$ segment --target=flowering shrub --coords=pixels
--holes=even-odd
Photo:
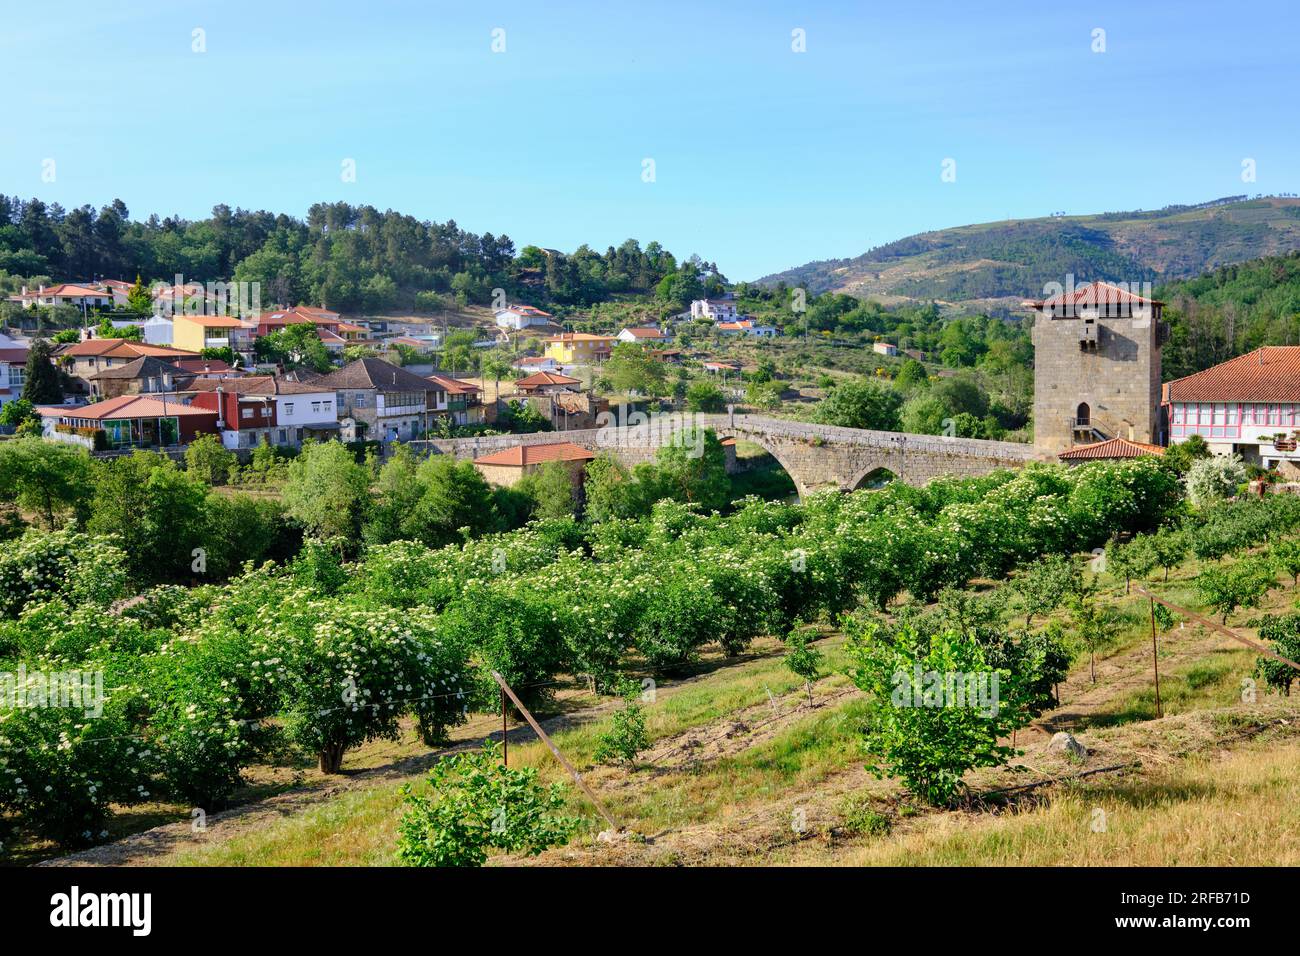
[[[111,539],[81,533],[66,529],[47,532],[30,529],[21,538],[0,543],[0,617],[16,617],[25,606],[56,596],[65,597],[69,602],[105,605],[123,594],[127,578],[125,555]]]

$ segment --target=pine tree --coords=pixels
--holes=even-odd
[[[35,405],[58,404],[63,401],[63,389],[58,371],[51,360],[51,346],[46,339],[37,339],[30,348],[26,366],[25,381],[22,397],[27,399]]]

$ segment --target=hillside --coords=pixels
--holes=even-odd
[[[813,262],[759,279],[758,284],[802,285],[813,292],[836,291],[863,297],[899,297],[953,301],[981,300],[990,305],[1041,293],[1045,275],[1062,280],[1071,273],[1079,281],[1106,279],[1155,282],[1190,277],[1226,264],[1300,249],[1300,198],[1229,198],[1193,206],[1173,206],[1160,210],[1015,220],[964,226],[913,235],[874,249],[854,258]]]

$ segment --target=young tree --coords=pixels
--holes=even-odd
[[[415,793],[409,784],[402,788],[406,810],[399,825],[398,860],[409,866],[463,867],[484,865],[491,849],[535,855],[548,848],[566,843],[581,825],[580,819],[565,815],[564,789],[558,784],[545,788],[537,782],[537,768],[510,769],[501,764],[499,744],[488,742],[481,751],[457,754],[435,763],[428,779],[430,797]]]
[[[804,681],[809,705],[813,703],[812,686],[819,676],[823,655],[818,649],[810,645],[808,630],[801,628],[790,633],[786,642],[789,649],[785,658],[786,665],[793,673]]]
[[[1267,641],[1274,652],[1293,661],[1300,662],[1300,613],[1266,616],[1260,625],[1258,632],[1260,638]],[[1300,671],[1288,664],[1270,657],[1259,657],[1256,664],[1256,674],[1265,679],[1267,684],[1289,697],[1291,685],[1300,675]]]
[[[1069,555],[1051,554],[1029,566],[1015,581],[1013,587],[1020,596],[1021,605],[1025,612],[1025,626],[1029,627],[1034,615],[1049,614],[1063,603],[1070,594],[1079,592],[1082,588],[1082,576],[1077,565]]]
[[[693,428],[676,432],[671,443],[663,446],[658,450],[656,471],[662,493],[676,501],[698,505],[702,511],[721,510],[728,502],[731,484],[725,469],[725,454],[716,435],[712,430]]]
[[[128,309],[138,314],[147,315],[151,314],[154,307],[152,294],[148,286],[144,284],[138,273],[135,282],[127,291]]]
[[[1150,544],[1156,564],[1164,569],[1164,581],[1168,581],[1169,570],[1183,561],[1189,551],[1189,544],[1186,535],[1178,530],[1170,528],[1162,528],[1154,535],[1150,537]]]
[[[1149,536],[1142,535],[1134,538],[1127,544],[1122,544],[1115,539],[1108,543],[1105,550],[1106,568],[1116,578],[1122,578],[1125,582],[1125,594],[1130,594],[1131,580],[1135,577],[1141,577],[1150,572],[1156,563],[1156,557],[1149,542]]]
[[[1195,580],[1201,601],[1221,615],[1221,623],[1226,624],[1229,615],[1239,607],[1256,607],[1267,592],[1275,583],[1275,569],[1267,558],[1247,557],[1226,568],[1215,566],[1204,568]]]
[[[620,679],[616,688],[618,694],[623,700],[623,707],[612,715],[609,729],[598,736],[593,758],[597,763],[613,763],[622,762],[634,767],[636,757],[650,745],[645,728],[645,715],[640,702],[641,686],[633,680]]]
[[[900,776],[914,794],[933,805],[950,805],[963,786],[962,777],[971,768],[1002,765],[1015,751],[998,741],[1011,735],[1021,710],[1022,689],[1017,676],[989,667],[979,641],[956,632],[942,632],[924,640],[909,625],[886,632],[873,622],[859,620],[851,625],[849,653],[854,665],[851,675],[856,685],[866,693],[867,750],[873,757],[867,768],[878,775]],[[946,675],[984,675],[987,699],[957,701],[946,698]]]
[[[1092,598],[1091,593],[1082,593],[1070,596],[1069,603],[1070,618],[1076,635],[1088,650],[1090,655],[1090,669],[1092,683],[1096,684],[1096,652],[1112,638],[1117,628],[1112,614],[1106,609],[1101,608]]]
[[[1287,539],[1277,543],[1271,550],[1271,558],[1279,570],[1292,576],[1293,584],[1300,583],[1300,539]]]
[[[698,379],[690,384],[686,389],[684,397],[688,410],[697,413],[716,413],[725,410],[726,400],[720,388],[714,382],[704,379]]]

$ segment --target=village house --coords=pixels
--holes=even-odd
[[[542,310],[528,305],[514,305],[495,312],[495,323],[498,327],[512,329],[517,331],[532,327],[545,327],[553,324],[553,317]]]
[[[28,356],[28,348],[5,336],[0,336],[0,407],[10,401],[20,398],[25,382],[25,369]]]
[[[101,286],[89,284],[63,283],[49,287],[41,286],[36,290],[31,291],[24,285],[19,295],[10,297],[10,301],[14,301],[26,308],[64,306],[80,308],[84,314],[94,309],[111,309],[114,305],[114,296],[112,291]]]
[[[344,440],[364,438],[385,441],[416,439],[426,432],[439,411],[440,401],[446,411],[446,387],[377,358],[367,356],[327,374],[311,379],[308,384],[335,391],[339,419]]]
[[[1164,383],[1161,412],[1172,445],[1195,435],[1201,436],[1215,454],[1238,454],[1248,462],[1268,468],[1283,466],[1290,472],[1300,471],[1300,451],[1296,451],[1300,436],[1300,346],[1265,346],[1188,376]]]
[[[244,328],[240,319],[231,316],[211,315],[189,315],[178,313],[172,317],[172,344],[176,348],[198,353],[208,348],[234,348],[232,341],[232,331]]]
[[[583,384],[579,379],[553,372],[537,372],[515,382],[515,389],[517,393],[523,395],[546,394],[563,391],[578,391]]]
[[[73,408],[54,406],[38,407],[36,411],[41,416],[44,437],[93,449],[149,448],[170,447],[188,444],[201,434],[216,434],[216,411],[194,407],[164,396],[124,395],[89,405]]]
[[[726,297],[694,300],[690,306],[690,317],[695,320],[707,320],[715,322],[725,322],[735,320],[738,315],[735,300]]]
[[[126,364],[106,368],[87,376],[91,398],[97,401],[131,395],[168,392],[173,393],[183,390],[196,376],[173,364],[155,356],[142,356]]]
[[[611,336],[596,335],[587,333],[564,333],[547,339],[547,346],[544,354],[552,358],[562,366],[591,364],[606,361],[610,356],[615,338]]]
[[[595,458],[595,454],[587,449],[569,442],[559,442],[544,444],[520,445],[476,459],[473,463],[490,485],[507,487],[512,486],[525,476],[536,471],[549,462],[561,462],[569,472],[575,487],[580,487],[584,479],[587,462]]]
[[[616,339],[621,342],[647,344],[658,344],[668,341],[670,337],[663,331],[654,327],[626,327],[617,334]]]
[[[441,389],[437,396],[435,410],[438,414],[448,416],[454,425],[482,424],[485,418],[484,408],[482,402],[482,389],[478,386],[454,378],[450,376],[435,373],[426,378]]]
[[[535,392],[526,396],[525,401],[552,424],[553,429],[561,431],[596,428],[601,414],[609,411],[609,401],[605,398],[599,398],[589,391],[574,391],[556,390],[543,392]]]
[[[196,380],[190,384],[190,404],[195,407],[214,410],[219,413],[217,424],[224,446],[231,449],[256,447],[264,441],[272,445],[300,447],[305,440],[326,440],[339,437],[340,429],[337,415],[335,391],[317,384],[289,381],[270,376],[247,376],[241,378]]]
[[[171,362],[182,359],[201,359],[197,353],[164,346],[150,345],[123,339],[95,338],[75,343],[56,346],[53,351],[54,360],[71,378],[72,392],[87,395],[91,394],[90,376],[106,369],[123,366],[145,356],[152,356]]]
[[[899,353],[897,346],[886,342],[875,342],[873,345],[873,351],[878,354],[890,357],[896,357]]]

